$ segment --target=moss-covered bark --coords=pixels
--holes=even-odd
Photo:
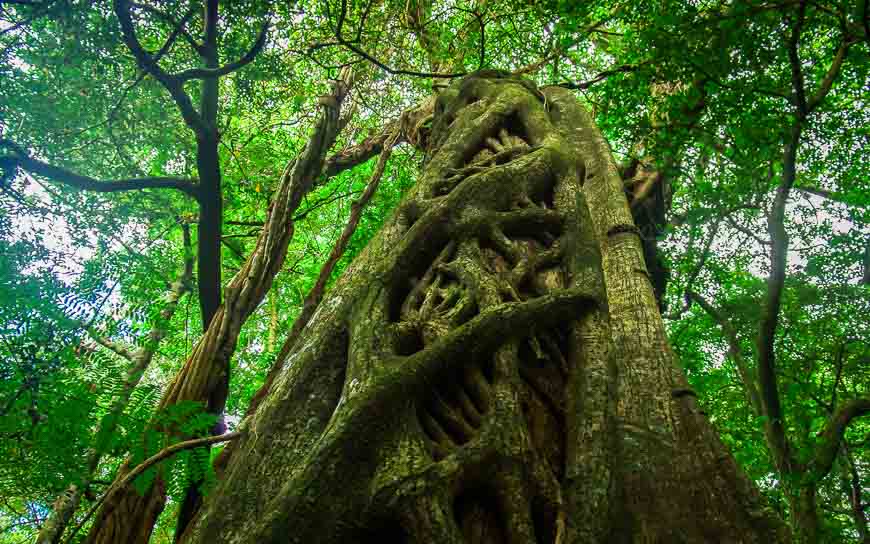
[[[419,182],[313,316],[258,409],[240,424],[244,436],[229,446],[220,483],[186,533],[184,542],[509,542],[780,542],[787,537],[711,430],[668,347],[637,233],[610,150],[590,117],[570,94],[496,72],[465,77],[439,95],[427,144],[428,157]]]

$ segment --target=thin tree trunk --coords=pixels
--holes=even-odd
[[[322,171],[325,155],[334,142],[339,129],[339,110],[349,86],[349,71],[343,71],[341,79],[334,84],[333,94],[322,101],[322,112],[310,141],[299,157],[287,167],[278,185],[268,217],[255,248],[242,268],[228,284],[223,301],[202,338],[198,342],[179,373],[168,386],[159,405],[161,409],[183,401],[207,402],[223,374],[236,346],[238,335],[243,324],[260,303],[271,286],[272,280],[282,267],[289,242],[294,234],[293,216],[302,198],[311,188],[317,175]],[[159,472],[154,483],[142,496],[130,488],[122,490],[103,504],[87,538],[87,543],[147,543],[156,520],[165,505],[165,485]],[[116,476],[116,481],[123,478],[132,467],[127,461]],[[151,422],[151,427],[170,433],[173,429],[160,429],[158,422]]]
[[[642,248],[610,150],[590,117],[566,90],[538,89],[528,81],[488,71],[465,78],[438,96],[426,163],[418,183],[392,217],[319,306],[257,410],[247,417],[217,486],[181,540],[192,543],[251,542],[558,542],[784,542],[788,536],[712,431],[669,348],[644,261]]]
[[[206,332],[221,303],[222,261],[221,257],[222,219],[222,180],[218,148],[220,136],[217,123],[218,116],[219,78],[211,77],[202,80],[201,87],[200,112],[205,128],[197,134],[197,165],[200,181],[201,196],[200,200],[198,282],[203,331]],[[218,0],[205,0],[203,41],[200,53],[205,68],[215,69],[219,66],[217,37],[218,33]],[[229,391],[230,367],[228,358],[224,369],[214,368],[218,375],[207,395],[206,410],[218,418],[218,423],[212,430],[212,435],[221,435],[227,430],[222,417]],[[178,513],[176,534],[181,534],[192,516],[200,499],[199,488],[202,481],[190,482]]]
[[[864,285],[870,285],[870,236],[867,236],[864,249],[862,264],[862,278],[861,283]]]

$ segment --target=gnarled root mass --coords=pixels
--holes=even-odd
[[[786,538],[709,428],[668,348],[637,235],[610,152],[590,118],[570,94],[495,72],[463,78],[439,96],[428,141],[428,157],[418,184],[313,316],[258,410],[240,424],[244,435],[231,445],[222,480],[185,534],[184,542],[436,542],[440,543],[773,542]]]

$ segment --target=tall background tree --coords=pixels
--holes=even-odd
[[[99,4],[48,1],[0,3],[0,111],[4,263],[2,428],[2,538],[18,541],[48,526],[73,485],[81,498],[51,540],[89,538],[93,541],[171,540],[194,518],[196,528],[244,527],[245,512],[211,511],[243,489],[238,450],[290,439],[276,430],[235,440],[212,468],[206,449],[182,449],[119,490],[125,474],[164,446],[224,430],[214,418],[223,412],[229,430],[267,418],[281,392],[295,389],[285,360],[301,361],[338,296],[324,294],[417,181],[389,226],[427,217],[426,200],[461,189],[460,179],[519,165],[549,149],[527,122],[508,121],[485,142],[493,158],[465,150],[480,172],[436,173],[437,151],[460,135],[444,126],[449,115],[464,116],[470,90],[449,85],[475,70],[498,68],[530,80],[478,78],[481,89],[522,87],[540,99],[559,133],[554,104],[568,104],[571,90],[609,142],[670,341],[690,384],[676,387],[662,377],[628,388],[625,369],[612,378],[573,368],[571,331],[560,327],[502,346],[493,369],[517,366],[525,388],[503,389],[527,406],[526,464],[525,472],[498,471],[498,487],[466,483],[447,509],[466,539],[530,538],[578,541],[576,521],[609,503],[634,514],[634,530],[655,532],[653,511],[640,512],[601,480],[605,456],[543,447],[546,437],[577,446],[582,425],[564,414],[584,388],[615,405],[606,435],[627,452],[621,420],[657,418],[651,398],[690,411],[695,397],[746,474],[799,541],[866,541],[867,400],[868,220],[867,7],[860,2],[732,2],[695,6],[672,2],[515,5],[493,1],[445,7],[425,2],[303,2],[298,4],[169,2]],[[449,328],[506,303],[543,304],[554,288],[595,285],[570,257],[583,226],[571,223],[579,205],[549,201],[528,187],[506,226],[456,227],[454,247],[440,258],[430,273],[418,258],[384,275],[417,282],[377,336],[358,333],[366,314],[358,309],[340,338],[382,340],[396,333],[398,356],[430,352]],[[522,421],[462,404],[462,391],[411,392],[438,468],[479,442],[492,421],[512,421],[510,436],[521,438]],[[326,405],[356,393],[339,382],[375,384],[359,361],[383,359],[361,346],[345,371],[305,385]],[[167,316],[163,300],[176,278],[189,225],[195,225],[196,290]],[[119,413],[130,365],[116,347],[152,350],[152,360]],[[383,531],[395,518],[385,510],[343,515],[353,530]],[[435,522],[433,503],[402,516],[404,530]],[[519,484],[534,516],[526,523],[516,502],[498,499]],[[300,419],[313,402],[292,394],[280,405]],[[318,440],[322,428],[311,418],[299,422],[298,441]],[[609,153],[582,148],[585,177]],[[571,370],[560,381],[545,372],[561,354]],[[493,270],[511,278],[494,293],[485,286]],[[551,481],[554,473],[562,498],[527,483]],[[637,468],[626,462],[616,483],[651,460],[641,454]],[[534,270],[561,269],[562,285]],[[618,322],[618,296],[610,301],[610,329]],[[386,436],[369,450],[389,458]],[[357,459],[345,479],[376,462]],[[481,109],[499,93],[478,91]],[[578,306],[581,328],[596,320]],[[212,490],[203,508],[193,489]],[[352,269],[376,275],[382,262]],[[109,415],[115,432],[96,435]],[[494,211],[481,195],[471,208]],[[471,239],[485,254],[469,255]],[[350,415],[360,404],[340,402]],[[485,370],[485,383],[502,383]]]

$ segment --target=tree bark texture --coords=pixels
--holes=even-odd
[[[734,462],[699,409],[669,347],[643,256],[643,249],[611,151],[590,116],[567,89],[539,89],[526,80],[489,71],[468,76],[439,94],[426,144],[427,158],[418,182],[380,232],[346,272],[309,321],[260,406],[240,424],[241,437],[228,446],[220,481],[182,537],[185,543],[357,542],[520,543],[786,542],[789,535]]]

